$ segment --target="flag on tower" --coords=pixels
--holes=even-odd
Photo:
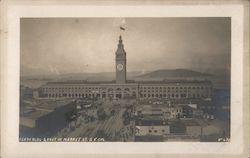
[[[120,30],[124,30],[126,29],[120,26]]]

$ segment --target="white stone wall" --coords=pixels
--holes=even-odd
[[[136,126],[136,129],[138,129],[136,133],[137,136],[152,135],[161,135],[168,134],[170,133],[170,129],[169,125],[164,125],[160,126]]]

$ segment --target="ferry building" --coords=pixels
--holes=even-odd
[[[38,97],[43,98],[59,99],[62,98],[102,98],[106,99],[111,98],[119,99],[130,98],[138,98],[142,99],[147,98],[167,98],[171,99],[192,98],[211,98],[212,88],[212,84],[209,80],[196,81],[184,80],[166,81],[168,80],[160,81],[128,81],[126,77],[126,69],[127,65],[126,52],[122,41],[122,37],[120,36],[117,50],[115,53],[115,60],[116,80],[108,82],[106,81],[101,82],[81,81],[50,82],[40,88],[38,92]]]

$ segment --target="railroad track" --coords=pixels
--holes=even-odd
[[[95,129],[94,129],[90,135],[90,137],[95,137],[97,133],[97,131],[102,130],[105,132],[103,133],[110,134],[112,139],[114,136],[115,130],[116,132],[116,127],[114,126],[116,123],[116,122],[118,119],[121,113],[121,109],[117,111],[116,111],[114,115],[115,116],[112,116],[108,119],[103,122],[99,122]]]

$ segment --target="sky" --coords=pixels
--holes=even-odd
[[[115,54],[120,33],[122,36],[125,50],[127,53],[127,71],[151,71],[161,69],[190,69],[202,72],[212,72],[218,70],[227,70],[230,65],[231,47],[231,22],[230,18],[220,17],[205,17],[201,18],[22,18],[20,30],[20,49],[21,76],[34,75],[65,74],[70,73],[82,73],[115,72]],[[125,32],[119,29],[120,26],[125,27]]]

